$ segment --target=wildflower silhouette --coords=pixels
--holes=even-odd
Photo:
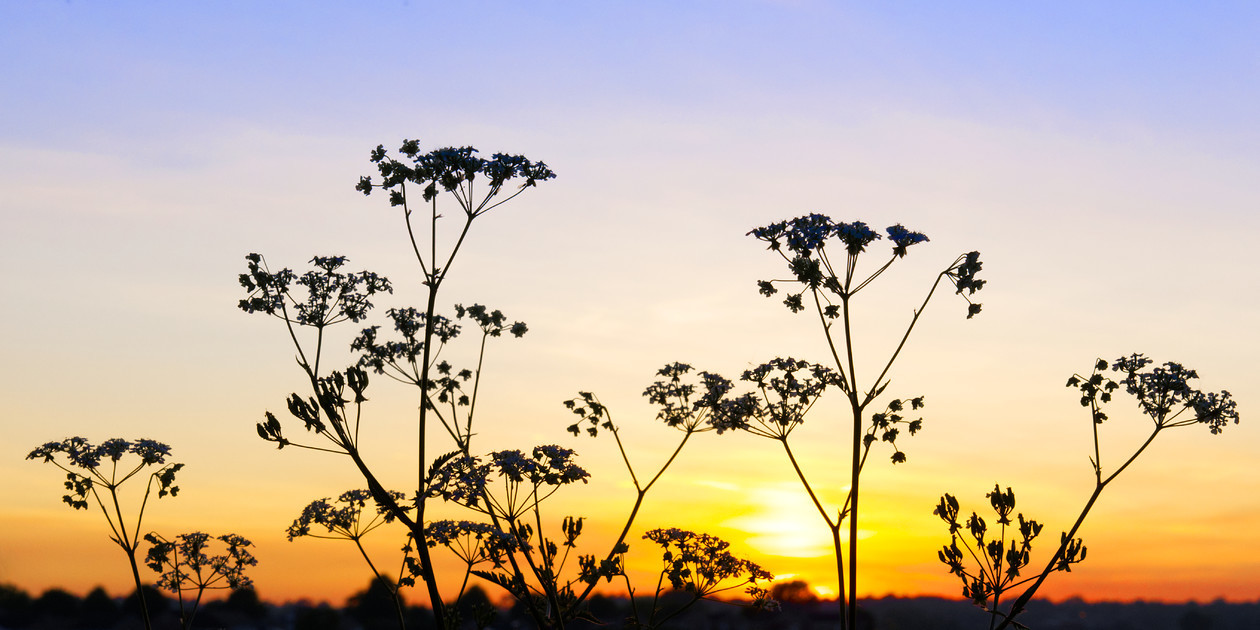
[[[729,544],[717,537],[676,528],[650,530],[642,537],[663,547],[661,578],[658,582],[652,600],[652,610],[646,623],[640,623],[641,627],[656,628],[702,599],[709,599],[715,594],[742,587],[752,601],[752,607],[756,609],[777,610],[777,603],[770,598],[768,590],[757,583],[771,581],[774,577],[754,562],[737,558],[728,551]],[[689,596],[684,603],[658,619],[660,601],[666,580],[670,587]],[[633,592],[630,588],[630,600],[634,608],[636,621],[640,618]]]
[[[30,452],[25,459],[43,460],[66,472],[65,489],[70,492],[63,496],[63,501],[74,509],[89,509],[89,499],[100,507],[110,527],[112,541],[121,547],[128,558],[146,629],[151,630],[152,626],[140,578],[136,557],[144,512],[155,487],[158,498],[177,495],[179,488],[175,484],[175,474],[184,467],[182,463],[166,463],[170,453],[170,446],[148,439],[131,441],[114,438],[95,446],[82,437],[72,437],[59,442],[49,442]],[[121,485],[144,472],[146,476],[146,489],[130,529],[123,511],[119,491]]]
[[[160,575],[158,585],[177,595],[182,630],[190,630],[205,589],[238,589],[251,587],[252,581],[244,572],[247,567],[255,566],[257,561],[248,549],[253,543],[239,535],[229,534],[213,537],[200,532],[177,535],[174,541],[169,541],[155,533],[146,534],[144,539],[152,545],[146,556],[146,565]],[[211,556],[206,551],[212,541],[221,542],[226,548],[224,553]],[[183,591],[196,589],[195,597],[186,610]]]
[[[364,521],[364,513],[369,501],[373,501],[372,492],[360,489],[343,492],[335,501],[329,498],[318,499],[308,504],[287,531],[288,540],[306,536],[333,540],[340,539],[352,541],[381,585],[392,596],[400,628],[405,625],[403,607],[396,582],[392,582],[381,574],[362,545],[362,538],[372,531],[394,520],[393,514],[377,504],[369,517]],[[401,493],[390,491],[389,495],[398,505],[403,506],[404,497]],[[319,526],[315,532],[312,526]]]
[[[583,606],[600,581],[625,580],[627,589],[634,590],[624,570],[624,556],[630,549],[626,540],[648,492],[658,482],[694,434],[714,430],[709,421],[732,385],[726,380],[704,371],[693,375],[691,366],[672,362],[658,372],[659,379],[643,392],[658,409],[657,418],[682,434],[678,444],[650,478],[641,478],[630,460],[610,412],[592,392],[583,392],[563,404],[579,418],[568,430],[576,435],[612,434],[637,494],[618,536],[605,555],[579,554],[575,568],[569,562],[576,550],[585,519],[572,515],[562,518],[559,537],[547,536],[542,503],[564,485],[587,481],[588,473],[574,462],[575,451],[556,446],[538,446],[529,454],[519,451],[500,451],[481,458],[453,454],[430,471],[429,492],[490,518],[490,523],[467,521],[442,521],[429,525],[431,545],[445,545],[466,563],[467,573],[499,585],[519,601],[546,610],[553,601],[561,607],[554,612],[545,612],[542,627],[561,627],[572,619],[589,618]],[[662,612],[655,604],[647,616],[636,608],[631,623],[640,627],[655,627]],[[665,613],[667,619],[681,610]],[[474,568],[489,563],[488,569]]]
[[[623,579],[634,603],[633,588],[624,570],[623,556],[630,550],[626,539],[647,494],[677,458],[693,435],[711,431],[723,432],[732,407],[738,403],[730,397],[734,384],[717,374],[701,371],[691,374],[694,368],[687,364],[676,362],[663,366],[656,375],[662,377],[644,390],[643,395],[658,408],[657,419],[669,427],[682,432],[682,437],[671,453],[653,475],[645,481],[637,474],[621,439],[620,430],[612,418],[611,412],[592,392],[579,392],[579,396],[565,402],[565,406],[579,419],[567,429],[576,436],[584,432],[594,438],[602,431],[612,435],[636,491],[636,496],[620,534],[608,554],[600,560],[590,554],[579,557],[581,568],[580,580],[587,583],[578,601],[588,596],[601,579],[611,581],[618,576]],[[656,619],[661,612],[657,606],[661,593],[659,580],[649,617],[645,621],[636,606],[633,612],[633,622],[639,626],[652,627],[677,614],[697,600],[713,592],[708,585],[695,589],[696,596],[676,610]],[[753,596],[752,606],[768,610],[775,609],[767,592],[749,591]],[[716,544],[721,541],[709,535],[686,532],[691,537]],[[662,581],[669,576],[670,565],[666,565],[661,574]],[[681,532],[685,530],[652,530]],[[660,540],[653,541],[668,547]],[[720,543],[723,550],[727,543]]]
[[[395,159],[380,145],[370,153],[380,178],[362,177],[355,188],[367,195],[378,189],[387,191],[391,206],[401,208],[412,250],[421,269],[426,298],[423,309],[392,309],[389,314],[402,341],[381,342],[375,327],[364,330],[353,348],[363,353],[358,365],[325,373],[322,363],[325,328],[346,321],[358,323],[365,317],[375,297],[394,289],[386,278],[370,272],[343,273],[344,257],[316,257],[312,261],[316,269],[300,276],[287,269],[271,272],[260,254],[247,255],[248,270],[239,280],[249,295],[238,304],[245,312],[270,314],[283,320],[311,389],[311,394],[289,396],[289,412],[332,447],[289,441],[278,418],[269,412],[257,427],[260,438],[274,443],[347,455],[367,483],[367,489],[378,506],[409,529],[417,562],[438,627],[449,627],[429,552],[425,522],[427,491],[426,464],[430,456],[426,438],[430,422],[435,416],[455,441],[459,453],[471,457],[471,426],[487,336],[500,336],[501,313],[478,306],[456,310],[483,329],[483,346],[475,370],[459,370],[437,360],[442,346],[458,335],[458,326],[436,312],[438,294],[475,220],[540,183],[556,177],[544,163],[501,153],[482,159],[472,147],[444,148],[422,153],[418,140],[404,140]],[[421,401],[417,429],[417,488],[413,505],[405,506],[385,489],[358,451],[359,425],[368,379],[365,367],[418,387]],[[438,252],[439,198],[453,200],[463,218],[448,250]],[[415,211],[427,208],[428,242],[417,236]],[[527,328],[517,322],[506,329],[519,338]],[[303,340],[300,329],[314,329],[314,339]],[[455,417],[462,409],[466,416],[463,424]]]
[[[889,385],[888,374],[942,280],[948,280],[967,303],[967,319],[979,313],[982,305],[971,300],[986,282],[976,277],[982,266],[977,251],[960,255],[937,275],[921,305],[915,309],[902,337],[872,380],[860,381],[854,347],[855,332],[851,318],[857,295],[909,252],[910,247],[929,240],[925,235],[895,224],[884,231],[893,246],[889,258],[868,275],[858,273],[858,260],[871,244],[884,237],[861,221],[842,223],[820,214],[812,214],[754,229],[748,233],[784,259],[791,274],[789,278],[757,281],[759,292],[768,297],[778,294],[782,285],[791,287],[782,302],[793,314],[812,310],[821,327],[832,364],[826,366],[780,357],[746,372],[741,379],[751,384],[754,392],[729,399],[715,421],[719,430],[739,429],[780,442],[809,498],[832,533],[839,587],[841,628],[854,629],[857,623],[858,533],[861,474],[871,449],[878,441],[892,446],[891,460],[895,465],[908,459],[896,443],[903,430],[912,435],[922,428],[922,419],[910,419],[903,414],[924,407],[923,397],[897,398],[887,403],[883,412],[870,413],[870,407]],[[836,387],[848,400],[851,423],[849,489],[842,506],[833,510],[823,504],[794,454],[787,438],[824,391]],[[842,544],[841,531],[846,520],[849,528],[847,551]]]
[[[1219,434],[1227,424],[1239,422],[1236,404],[1228,391],[1202,392],[1189,383],[1199,377],[1195,371],[1173,362],[1151,367],[1153,361],[1140,354],[1134,354],[1111,361],[1110,370],[1119,374],[1119,381],[1105,376],[1110,364],[1099,358],[1090,376],[1072,375],[1066,386],[1079,389],[1081,406],[1089,407],[1094,450],[1090,460],[1095,478],[1095,486],[1072,527],[1061,535],[1059,546],[1041,572],[1017,581],[1029,560],[1032,541],[1042,529],[1041,524],[1018,515],[1020,540],[1006,541],[1006,529],[1015,505],[1014,492],[1009,488],[1003,493],[998,486],[988,497],[998,515],[999,535],[986,541],[986,523],[973,512],[965,525],[974,541],[974,547],[960,532],[964,526],[959,520],[958,502],[951,494],[944,494],[934,512],[950,527],[951,541],[937,556],[964,583],[964,596],[990,613],[990,628],[1023,627],[1016,619],[1050,574],[1070,570],[1071,565],[1085,560],[1086,548],[1076,534],[1105,488],[1133,463],[1162,432],[1179,427],[1206,425],[1212,434]],[[1113,393],[1121,389],[1136,400],[1139,409],[1152,423],[1151,433],[1139,447],[1112,471],[1104,469],[1098,427],[1109,419],[1103,407],[1112,401]],[[1001,598],[1004,592],[1029,583],[1006,611],[1001,610]],[[969,570],[965,565],[968,556],[979,568]]]
[[[570,514],[561,518],[558,536],[549,535],[542,503],[562,487],[589,479],[573,451],[554,445],[479,454],[473,448],[474,423],[488,343],[493,338],[523,336],[529,328],[482,304],[455,305],[453,318],[437,313],[438,294],[476,219],[532,187],[555,176],[545,164],[501,153],[484,160],[470,146],[421,152],[418,142],[407,140],[394,158],[380,146],[370,154],[381,179],[363,177],[356,188],[366,194],[386,189],[391,205],[401,208],[411,248],[420,267],[425,307],[387,309],[390,330],[378,325],[365,326],[350,345],[359,359],[345,370],[326,370],[325,330],[334,324],[364,321],[375,299],[395,289],[387,278],[368,271],[347,272],[345,257],[315,257],[312,271],[299,275],[287,268],[272,272],[262,255],[250,254],[239,282],[248,294],[238,305],[247,312],[272,315],[283,321],[310,386],[310,393],[289,395],[287,409],[317,441],[290,439],[278,417],[268,411],[257,427],[259,437],[282,448],[294,447],[347,455],[367,484],[366,493],[384,513],[408,529],[401,585],[424,582],[438,627],[451,628],[459,623],[456,611],[443,603],[429,550],[445,546],[466,564],[459,593],[461,597],[471,574],[497,584],[523,604],[538,628],[558,628],[586,614],[584,604],[599,580],[624,576],[622,557],[628,549],[626,539],[645,496],[693,434],[714,429],[709,421],[731,383],[701,372],[701,389],[683,381],[690,367],[672,363],[645,395],[662,408],[659,417],[684,436],[658,472],[645,482],[637,476],[608,413],[593,394],[583,393],[566,404],[594,436],[601,428],[612,433],[638,492],[620,536],[602,556],[575,553],[584,518]],[[370,373],[416,388],[419,399],[416,490],[407,506],[400,497],[385,490],[359,451],[359,434]],[[427,503],[434,500],[466,507],[481,520],[425,520]],[[474,365],[460,367],[444,350],[469,334],[477,335]],[[441,426],[454,449],[434,458],[427,430]],[[439,239],[447,214],[439,211],[439,199],[457,206],[455,229]],[[576,554],[576,567],[567,561]]]

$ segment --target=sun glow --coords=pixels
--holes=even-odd
[[[834,553],[833,541],[830,533],[814,505],[797,484],[777,484],[756,487],[746,491],[744,500],[753,507],[754,512],[723,521],[723,526],[748,533],[745,543],[761,554],[797,558],[815,558],[828,556]],[[875,534],[871,531],[859,530],[859,539],[869,538]],[[842,540],[847,540],[847,529],[842,534]]]

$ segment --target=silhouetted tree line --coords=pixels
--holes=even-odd
[[[1117,603],[1089,603],[1077,598],[1058,603],[1035,600],[1021,622],[1036,630],[1260,630],[1260,602],[1234,603],[1223,602],[1174,604],[1147,602]],[[374,580],[366,589],[350,597],[342,607],[304,602],[278,605],[261,601],[254,590],[235,590],[226,599],[206,603],[194,626],[211,630],[393,630],[399,626],[391,594],[380,582]],[[54,587],[35,597],[16,586],[0,584],[0,630],[129,630],[143,626],[137,596],[112,598],[100,586],[82,597]],[[668,626],[672,628],[703,630],[763,629],[768,630],[814,630],[834,627],[837,610],[836,601],[820,600],[803,581],[776,583],[774,591],[782,610],[772,613],[705,601]],[[864,630],[971,630],[988,627],[989,615],[965,601],[933,597],[861,599],[857,626]],[[519,605],[510,609],[497,609],[485,591],[475,586],[451,606],[462,628],[512,629],[533,627],[528,613]],[[590,622],[580,620],[569,626],[577,630],[628,628],[623,622],[630,614],[632,604],[627,598],[596,596],[589,601]],[[175,602],[156,588],[146,587],[145,595],[153,613],[154,628],[175,628],[179,623]],[[432,617],[423,607],[405,607],[407,628],[433,630]]]

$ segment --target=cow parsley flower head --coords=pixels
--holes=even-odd
[[[1139,353],[1116,359],[1111,365],[1112,370],[1124,374],[1118,383],[1130,394],[1136,398],[1142,411],[1153,419],[1157,426],[1168,427],[1199,423],[1208,425],[1212,434],[1219,434],[1230,421],[1237,425],[1239,418],[1235,403],[1228,391],[1204,392],[1193,387],[1190,382],[1199,378],[1197,372],[1175,362],[1167,362],[1162,365],[1146,369],[1153,361]],[[1193,417],[1189,419],[1178,419],[1187,410]]]
[[[287,537],[289,541],[302,536],[355,540],[383,524],[394,520],[394,515],[385,507],[376,503],[370,491],[365,489],[344,491],[336,500],[324,498],[313,501],[304,508],[301,514],[290,526],[287,531]],[[390,490],[389,495],[397,505],[402,506],[404,494]],[[375,506],[365,520],[364,515],[370,501]],[[318,534],[312,532],[312,526],[318,526],[326,533]]]
[[[849,223],[835,223],[834,234],[845,244],[848,255],[854,256],[862,252],[868,244],[880,238],[879,234],[860,221]]]
[[[909,231],[900,224],[885,228],[889,238],[894,244],[893,254],[898,257],[904,257],[909,246],[930,240],[926,236],[921,233]]]
[[[649,530],[643,537],[663,547],[663,574],[674,589],[686,591],[700,597],[744,585],[754,585],[758,582],[772,580],[773,576],[753,562],[735,557],[728,550],[730,543],[711,535],[676,528]],[[738,580],[736,584],[723,583],[730,580]]]

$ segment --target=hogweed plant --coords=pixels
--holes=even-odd
[[[458,503],[490,521],[440,521],[429,524],[430,546],[447,546],[466,566],[461,592],[470,574],[500,586],[519,601],[542,610],[544,627],[562,627],[573,619],[587,618],[583,605],[600,581],[622,580],[633,601],[635,590],[624,570],[624,556],[629,550],[627,539],[648,492],[655,486],[694,434],[714,430],[712,419],[732,384],[706,371],[693,375],[691,366],[672,362],[658,372],[659,379],[643,392],[658,409],[657,418],[683,435],[663,463],[647,477],[634,467],[621,439],[621,430],[613,421],[611,412],[592,392],[583,392],[563,404],[579,418],[568,430],[576,435],[611,434],[636,491],[634,500],[620,532],[604,556],[577,553],[584,518],[570,515],[562,518],[557,536],[548,536],[542,503],[562,486],[588,480],[589,474],[573,462],[576,452],[557,446],[538,446],[528,454],[518,451],[498,451],[484,457],[454,456],[439,463],[430,471],[429,491],[447,501]],[[712,541],[708,552],[693,559],[711,568],[722,562],[726,572],[709,568],[709,579],[693,582],[687,601],[665,610],[659,605],[662,583],[671,571],[675,572],[669,583],[683,584],[682,567],[663,569],[650,611],[635,609],[627,621],[632,627],[655,628],[702,598],[711,598],[734,587],[723,582],[731,578],[742,578],[755,607],[768,608],[770,602],[763,588],[751,588],[769,575],[723,552],[727,546],[711,536],[686,532],[696,540]]]
[[[167,463],[171,448],[165,444],[147,439],[131,441],[118,438],[109,439],[99,445],[93,445],[83,437],[72,437],[59,442],[49,442],[29,453],[26,458],[51,463],[66,473],[64,502],[74,509],[88,509],[91,502],[101,509],[111,530],[110,539],[124,551],[130,566],[146,629],[151,630],[152,626],[136,559],[144,513],[155,488],[157,497],[177,496],[179,489],[175,484],[176,473],[184,467],[183,463]],[[145,492],[132,521],[124,512],[119,490],[125,482],[143,475],[146,482]]]
[[[636,627],[657,628],[702,599],[712,599],[715,594],[743,587],[745,594],[751,598],[751,606],[756,609],[777,610],[779,605],[770,598],[769,591],[758,583],[771,581],[773,576],[756,563],[736,557],[728,551],[729,543],[714,536],[675,528],[649,530],[642,538],[652,541],[663,548],[661,573],[651,600],[651,610],[645,623],[640,621],[641,615],[627,579]],[[686,600],[671,611],[661,611],[660,604],[666,582],[674,591],[686,594]]]
[[[987,539],[988,526],[974,511],[964,524],[959,519],[959,505],[954,495],[944,494],[934,512],[948,525],[952,541],[937,556],[963,583],[963,594],[990,614],[990,628],[1025,627],[1016,620],[1050,574],[1067,570],[1086,558],[1086,548],[1077,533],[1104,490],[1144,452],[1159,434],[1174,428],[1205,424],[1212,434],[1219,434],[1227,424],[1239,422],[1236,404],[1228,391],[1204,392],[1190,385],[1198,376],[1196,372],[1172,361],[1159,366],[1139,353],[1110,362],[1098,359],[1090,376],[1072,375],[1066,386],[1079,390],[1081,406],[1088,407],[1094,447],[1090,460],[1095,481],[1094,488],[1071,528],[1060,535],[1060,543],[1045,566],[1038,572],[1020,579],[1022,570],[1029,564],[1032,542],[1043,526],[1018,514],[1018,538],[1006,539],[1016,498],[1010,487],[1003,493],[998,486],[987,495],[997,516],[998,532]],[[1151,422],[1151,432],[1144,441],[1115,468],[1105,468],[1098,427],[1109,419],[1104,409],[1118,389],[1135,398],[1139,409]],[[1001,609],[1003,594],[1028,584],[1005,611]],[[1118,380],[1106,377],[1107,368],[1118,374]],[[971,540],[961,533],[966,528]]]
[[[906,461],[906,455],[895,442],[903,430],[911,436],[922,427],[922,419],[909,419],[903,412],[921,409],[924,397],[897,398],[886,403],[883,411],[872,413],[872,406],[889,385],[888,375],[940,283],[947,280],[968,304],[967,319],[980,312],[980,305],[970,299],[986,282],[976,277],[982,266],[977,251],[960,255],[936,276],[920,306],[914,310],[906,329],[888,357],[876,364],[875,378],[860,379],[854,349],[853,313],[857,295],[908,253],[909,247],[929,240],[925,235],[894,224],[884,231],[892,245],[891,255],[870,273],[859,273],[858,260],[870,244],[884,237],[861,221],[842,223],[817,213],[753,229],[748,234],[765,243],[788,264],[789,278],[758,281],[759,292],[768,297],[778,293],[781,285],[791,287],[782,303],[794,314],[809,310],[821,327],[831,364],[826,366],[780,357],[744,373],[742,380],[750,384],[754,392],[726,401],[719,426],[723,429],[739,429],[779,442],[810,499],[832,534],[839,588],[837,592],[841,610],[841,628],[854,629],[857,621],[858,535],[861,475],[868,456],[875,443],[888,443],[893,449],[890,459],[895,464]],[[825,390],[836,387],[848,401],[850,462],[847,473],[849,490],[840,508],[825,506],[790,448],[789,437]],[[841,531],[848,522],[847,550],[842,542]]]
[[[384,517],[401,523],[408,532],[401,585],[423,580],[438,627],[454,628],[459,622],[453,609],[444,604],[430,551],[443,546],[466,564],[459,590],[461,596],[472,575],[500,586],[522,603],[539,628],[556,628],[585,615],[585,602],[600,581],[622,577],[627,536],[646,494],[672,463],[692,434],[714,429],[710,422],[729,383],[701,372],[701,386],[683,383],[689,367],[674,363],[660,373],[666,377],[644,393],[661,408],[660,418],[684,434],[677,447],[653,476],[641,479],[626,454],[610,415],[593,394],[585,393],[566,403],[582,423],[593,436],[604,430],[612,433],[638,493],[621,534],[605,555],[575,553],[584,519],[565,515],[554,536],[543,513],[543,502],[564,486],[589,480],[572,450],[553,445],[480,454],[473,448],[474,422],[489,340],[505,336],[522,337],[529,328],[484,305],[454,306],[454,318],[437,313],[438,295],[475,220],[554,175],[543,163],[501,153],[484,160],[470,147],[421,152],[417,141],[404,141],[396,159],[379,146],[371,155],[381,179],[363,177],[356,188],[362,192],[387,191],[391,205],[401,208],[411,250],[420,268],[425,307],[388,309],[391,331],[366,326],[350,345],[358,362],[342,370],[326,370],[325,331],[334,324],[364,321],[374,299],[395,289],[388,279],[370,271],[347,272],[345,257],[315,257],[312,270],[300,275],[288,269],[271,271],[262,255],[250,254],[239,282],[248,294],[238,305],[247,312],[268,314],[283,321],[311,391],[288,396],[288,411],[315,440],[291,440],[278,417],[268,411],[257,427],[258,436],[281,447],[298,447],[348,456],[367,484],[366,492]],[[418,390],[416,491],[406,499],[386,490],[362,456],[358,445],[370,372]],[[478,336],[472,366],[460,368],[445,350],[468,330]],[[475,519],[426,520],[427,505],[433,500],[462,506],[476,515]],[[453,449],[433,458],[429,429],[444,431]],[[439,229],[452,217],[457,222],[447,239],[439,239]],[[449,215],[439,210],[439,199],[458,209]],[[344,537],[354,533],[346,523],[337,523]],[[332,506],[318,517],[333,523]],[[706,586],[695,591],[705,596],[714,592]],[[323,510],[318,501],[307,509]]]
[[[250,588],[253,582],[245,573],[246,568],[257,565],[257,561],[248,548],[253,545],[250,541],[236,534],[227,534],[215,537],[199,532],[177,535],[174,540],[168,540],[155,533],[146,534],[144,539],[152,545],[146,556],[146,565],[159,574],[158,586],[176,594],[179,606],[181,629],[190,630],[205,590]],[[211,544],[221,544],[224,548],[223,553],[212,555],[206,553]],[[184,593],[196,590],[192,601],[186,605]]]
[[[370,491],[359,489],[344,492],[335,500],[328,498],[318,499],[307,505],[287,530],[287,537],[290,542],[299,537],[306,537],[335,540],[347,540],[353,542],[375,577],[392,598],[400,627],[405,626],[403,604],[397,587],[402,579],[403,568],[399,572],[399,577],[392,581],[380,572],[362,544],[362,537],[395,519],[392,514],[375,502]],[[405,508],[403,494],[389,491],[389,496],[399,505]],[[370,500],[374,507],[365,521],[364,516]]]
[[[356,188],[367,195],[378,189],[388,190],[391,205],[401,208],[411,247],[421,268],[426,297],[424,309],[393,309],[389,313],[402,340],[378,343],[375,327],[364,330],[354,349],[364,352],[358,366],[325,373],[321,364],[326,328],[345,321],[359,323],[365,316],[375,295],[393,291],[387,279],[371,272],[343,273],[344,257],[315,257],[315,270],[299,276],[287,269],[272,273],[258,254],[248,255],[249,269],[239,280],[249,295],[239,303],[243,311],[269,314],[282,320],[297,351],[299,365],[308,378],[312,395],[291,395],[288,410],[326,444],[296,444],[288,440],[278,419],[268,412],[257,433],[267,441],[348,455],[379,506],[408,529],[418,556],[418,564],[438,626],[447,627],[445,609],[430,557],[425,528],[426,481],[427,433],[434,416],[455,440],[460,451],[470,455],[471,423],[485,346],[475,370],[455,370],[437,359],[443,346],[460,332],[458,324],[436,312],[438,293],[475,220],[555,174],[543,163],[501,153],[484,160],[471,147],[447,148],[421,153],[418,141],[406,140],[400,149],[401,159],[390,157],[381,145],[370,153],[381,179],[361,178]],[[385,374],[388,366],[390,376],[418,387],[420,400],[417,428],[417,488],[413,505],[405,507],[385,490],[361,455],[358,444],[361,407],[368,380],[364,366]],[[452,246],[439,253],[439,198],[453,199],[462,216]],[[501,313],[460,309],[484,328],[494,328]],[[451,404],[467,409],[466,424],[442,413]],[[428,243],[417,237],[417,222],[429,227]],[[517,337],[525,333],[523,324],[509,327]],[[299,331],[313,329],[313,339],[304,340]],[[353,400],[345,398],[347,386],[354,395]],[[467,385],[473,394],[461,393]]]

